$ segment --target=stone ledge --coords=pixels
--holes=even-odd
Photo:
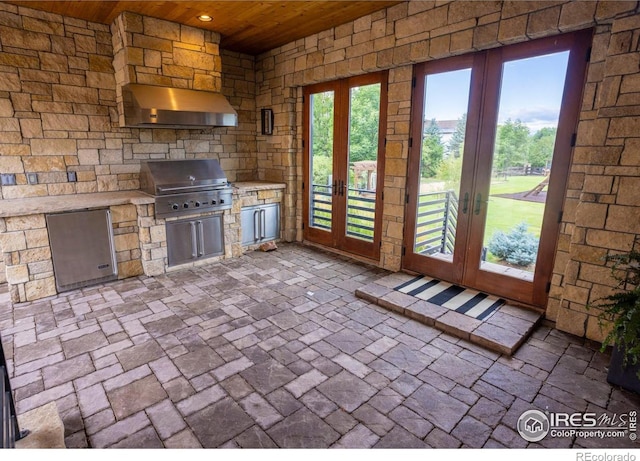
[[[18,416],[19,427],[23,431],[28,430],[29,432],[27,436],[16,442],[16,448],[21,449],[41,448],[43,449],[66,448],[64,437],[64,425],[58,413],[57,407],[55,402],[50,403],[34,409]]]
[[[155,198],[137,190],[131,191],[109,192],[65,195],[61,196],[33,197],[28,198],[0,200],[0,218],[4,218],[33,215],[79,210],[91,208],[102,208],[111,206],[131,204],[135,205],[154,204]]]

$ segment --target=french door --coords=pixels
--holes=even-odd
[[[546,306],[575,131],[579,113],[591,32],[583,31],[418,65],[415,69],[416,83],[414,88],[410,154],[403,268],[538,307]]]
[[[378,259],[381,237],[382,192],[384,173],[384,144],[387,98],[387,72],[380,72],[305,87],[304,96],[304,236],[306,240],[374,259]]]

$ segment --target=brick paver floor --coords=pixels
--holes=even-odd
[[[524,411],[535,408],[557,412],[625,413],[640,408],[640,398],[606,384],[607,356],[597,352],[597,346],[541,325],[511,359],[354,297],[355,289],[388,275],[385,271],[321,251],[293,244],[283,244],[275,253],[252,252],[242,257],[153,278],[141,277],[79,290],[36,302],[11,306],[5,294],[0,303],[0,328],[7,356],[19,414],[54,400],[65,425],[66,441],[68,447],[515,447],[538,445],[549,447],[636,447],[629,439],[548,438],[530,445],[515,432],[518,418]]]

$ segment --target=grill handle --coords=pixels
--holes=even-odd
[[[209,185],[195,185],[191,186],[169,187],[164,187],[158,186],[158,191],[163,193],[168,192],[186,191],[204,189],[209,189],[212,187]]]

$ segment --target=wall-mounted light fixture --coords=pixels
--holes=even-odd
[[[273,135],[273,129],[274,117],[272,109],[265,108],[261,110],[261,133],[264,135]]]

